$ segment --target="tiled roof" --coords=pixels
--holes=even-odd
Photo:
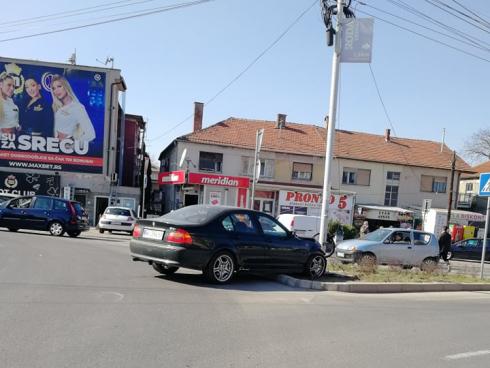
[[[474,171],[474,173],[470,174],[466,174],[461,177],[465,179],[474,178],[479,178],[481,172],[482,173],[486,173],[490,172],[490,161],[486,161],[488,162],[485,162],[476,166],[472,167],[472,171]]]
[[[277,129],[276,122],[272,121],[240,119],[232,117],[228,119],[201,130],[182,136],[176,140],[199,143],[253,149],[255,148],[255,139],[257,129],[264,128],[262,151],[268,151],[318,156],[323,157],[325,153],[326,129],[318,126],[287,122],[285,128]],[[445,144],[441,153],[441,143],[432,141],[392,137],[390,141],[386,143],[384,135],[378,135],[360,132],[337,130],[333,157],[423,167],[451,169],[452,152]],[[471,167],[461,158],[457,156],[456,169],[461,171],[472,172]]]

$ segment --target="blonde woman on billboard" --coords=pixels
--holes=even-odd
[[[20,128],[19,123],[19,110],[17,106],[14,102],[12,98],[14,91],[14,80],[12,76],[6,73],[0,75],[0,133],[14,134],[16,130]]]
[[[81,141],[92,141],[95,137],[95,130],[84,106],[79,102],[67,80],[63,77],[59,75],[53,75],[51,82],[51,92],[53,100],[53,109],[55,116],[54,129],[55,137],[62,139],[70,138]]]

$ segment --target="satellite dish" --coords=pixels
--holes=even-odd
[[[184,148],[183,152],[182,153],[181,157],[179,161],[179,168],[181,168],[186,158],[187,152],[187,148]]]

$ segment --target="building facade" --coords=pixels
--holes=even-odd
[[[286,122],[285,115],[279,114],[277,121],[266,121],[231,118],[201,130],[202,123],[197,119],[194,132],[176,139],[160,155],[162,173],[180,171],[188,178],[198,174],[209,178],[207,183],[186,180],[176,183],[166,180],[161,181],[161,187],[165,194],[165,211],[191,204],[216,202],[229,205],[250,206],[251,192],[250,180],[253,175],[256,132],[263,128],[263,141],[260,156],[260,177],[256,185],[253,207],[275,216],[288,211],[304,214],[319,215],[323,182],[326,128],[316,126]],[[424,199],[430,199],[433,207],[443,208],[448,206],[452,152],[446,147],[437,142],[391,137],[388,129],[383,135],[337,130],[332,168],[331,189],[334,196],[329,200],[335,208],[340,209],[347,200],[351,218],[359,219],[367,218],[377,225],[387,222],[397,223],[413,222],[413,214],[419,210]],[[455,184],[461,172],[471,169],[461,158],[456,159]],[[231,187],[226,180],[219,180],[227,178],[237,185]],[[210,185],[209,180],[216,177],[216,181]],[[196,116],[202,116],[202,112],[197,111]]]

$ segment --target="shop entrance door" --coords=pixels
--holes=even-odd
[[[184,197],[184,206],[197,205],[198,203],[198,195],[196,194],[185,194]]]
[[[95,210],[95,215],[94,219],[95,221],[94,225],[97,225],[100,217],[108,206],[109,202],[109,198],[107,197],[96,197]]]

